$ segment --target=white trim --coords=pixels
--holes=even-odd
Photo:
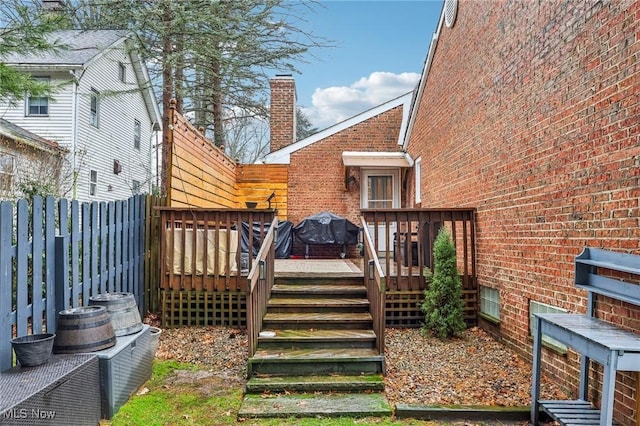
[[[409,110],[413,92],[408,93],[371,109],[312,135],[306,138],[274,152],[267,154],[261,162],[265,164],[290,164],[290,155],[297,151],[362,122],[401,105],[403,108],[403,116],[402,125],[404,128],[408,124]],[[401,145],[403,141],[405,132],[402,127],[399,134],[398,144]]]
[[[392,208],[400,208],[400,169],[370,168],[364,168],[360,170],[362,174],[361,179],[362,184],[361,197],[361,208],[365,209],[370,207],[366,206],[368,199],[368,178],[371,176],[392,176]]]
[[[414,173],[415,199],[415,203],[421,203],[421,156],[415,160],[414,165]]]
[[[410,116],[403,143],[403,149],[408,150],[408,145],[415,121],[417,113],[417,109],[424,90],[426,82],[435,53],[441,30],[444,24],[445,17],[444,2],[439,23],[436,31],[433,35],[423,69],[416,94],[412,102],[410,109]]]
[[[392,167],[396,168],[401,167],[412,167],[413,161],[409,154],[402,152],[362,152],[346,151],[342,153],[342,158],[344,166],[364,167]]]

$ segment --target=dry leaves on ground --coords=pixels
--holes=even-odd
[[[479,328],[473,328],[465,331],[460,337],[444,341],[433,338],[424,338],[419,329],[386,329],[386,358],[387,374],[385,378],[386,393],[391,403],[420,404],[510,406],[525,406],[530,404],[531,380],[531,365]],[[556,386],[545,381],[542,383],[541,396],[545,399],[566,399],[566,395]]]
[[[386,394],[391,403],[461,405],[524,406],[530,404],[531,365],[477,327],[464,332],[461,337],[445,341],[423,337],[419,329],[386,329],[386,362],[387,374],[385,378]],[[163,330],[157,355],[158,359],[169,359],[196,364],[204,367],[213,374],[224,379],[229,386],[242,386],[246,380],[247,346],[247,337],[244,330],[225,327],[185,327]],[[541,396],[545,399],[562,399],[567,398],[556,385],[542,381]]]

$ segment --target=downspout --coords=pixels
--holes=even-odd
[[[76,155],[77,141],[77,118],[78,96],[79,77],[77,77],[74,69],[69,71],[73,78],[72,110],[72,121],[71,144],[72,170],[72,198],[74,201],[77,197],[77,182],[78,174],[76,169],[77,165]]]
[[[150,130],[151,132],[149,137],[148,166],[148,180],[147,178],[148,193],[151,194],[153,193],[154,173],[153,161],[154,155],[154,149],[157,150],[157,145],[154,145],[154,138],[157,143],[157,131],[154,130],[157,124],[156,122],[152,122]]]

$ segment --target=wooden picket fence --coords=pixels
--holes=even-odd
[[[147,244],[154,231],[146,215],[151,215],[153,205],[161,204],[161,200],[150,196],[138,195],[125,201],[81,203],[60,199],[35,197],[31,200],[7,201],[0,202],[0,372],[13,366],[10,340],[14,337],[55,331],[57,311],[88,304],[90,297],[109,292],[125,292],[134,294],[141,313],[147,312],[148,304],[157,302],[153,295],[153,275],[145,272],[157,270],[157,264],[149,263],[158,255],[153,253],[156,248]]]

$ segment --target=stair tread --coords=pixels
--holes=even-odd
[[[259,340],[267,341],[272,340],[342,340],[346,339],[350,340],[363,339],[375,339],[376,336],[373,330],[367,329],[290,329],[276,330],[267,330],[275,332],[275,337],[259,337]]]
[[[268,301],[268,307],[283,306],[322,306],[332,307],[339,306],[368,306],[369,302],[368,299],[362,298],[347,298],[335,297],[329,298],[325,297],[319,298],[297,298],[273,297]]]
[[[357,293],[366,292],[366,287],[361,284],[342,284],[344,285],[336,284],[274,284],[272,288],[272,293],[284,292],[297,293],[314,293],[318,292],[322,293],[333,292],[337,293],[342,292]]]
[[[248,382],[258,384],[279,384],[302,383],[373,383],[384,382],[384,377],[380,374],[343,375],[339,374],[335,374],[333,375],[312,375],[286,376],[262,375],[251,377]]]
[[[371,321],[372,319],[370,313],[366,312],[286,312],[282,313],[268,312],[264,317],[264,321],[315,321],[319,322],[334,321]]]
[[[392,411],[391,406],[382,393],[366,393],[344,394],[327,393],[322,395],[298,394],[279,395],[265,399],[262,395],[246,394],[237,417],[281,417],[302,416],[306,417],[325,416],[390,416]]]
[[[266,349],[258,349],[255,353],[251,360],[258,360],[262,361],[271,359],[278,360],[325,360],[328,358],[334,360],[347,360],[356,358],[359,359],[377,359],[384,358],[375,349],[369,348],[319,348],[297,349],[270,348]]]
[[[328,374],[324,375],[260,375],[252,377],[246,382],[246,393],[283,392],[361,392],[384,391],[385,387],[384,378],[382,374]]]

